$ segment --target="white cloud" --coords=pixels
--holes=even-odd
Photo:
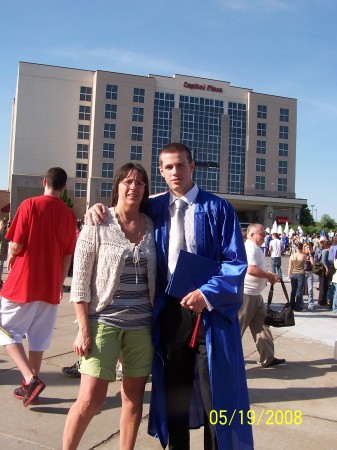
[[[299,108],[303,107],[303,109],[308,109],[314,113],[317,121],[317,116],[324,117],[328,118],[330,122],[331,121],[337,119],[337,109],[336,102],[333,101],[333,98],[330,98],[329,101],[324,101],[320,99],[310,98],[302,98],[299,103]]]
[[[296,0],[290,1],[292,0],[216,0],[216,2],[219,6],[238,11],[253,11],[257,12],[266,13],[284,11],[288,11],[296,7]],[[302,0],[297,0],[297,3],[302,3]]]
[[[199,65],[193,66],[189,66],[172,59],[159,57],[154,57],[145,53],[126,50],[114,47],[105,47],[88,49],[80,47],[66,47],[64,48],[50,51],[50,56],[59,60],[61,59],[63,62],[58,61],[56,64],[88,70],[101,70],[114,71],[146,75],[150,73],[159,75],[170,76],[177,74],[181,74],[197,76],[208,78],[213,78],[212,74],[208,71],[200,70]]]

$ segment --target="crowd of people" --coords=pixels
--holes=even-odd
[[[266,233],[262,223],[248,226],[245,243],[235,211],[227,201],[200,189],[191,179],[195,166],[190,148],[177,142],[164,146],[159,155],[160,172],[169,187],[165,194],[150,198],[148,176],[141,164],[127,163],[117,170],[114,178],[111,206],[95,204],[86,215],[86,224],[76,220],[72,212],[59,198],[66,185],[67,175],[62,168],[50,168],[43,181],[44,195],[23,201],[8,230],[1,222],[1,246],[9,243],[9,273],[1,292],[0,321],[0,341],[22,374],[22,384],[14,390],[14,396],[26,406],[37,403],[46,385],[39,377],[43,354],[50,344],[66,275],[72,275],[70,300],[74,305],[78,328],[73,349],[78,358],[74,366],[62,369],[67,376],[80,376],[79,393],[66,418],[63,439],[63,450],[76,449],[92,419],[102,406],[106,396],[109,382],[116,380],[116,366],[122,365],[120,435],[120,449],[134,449],[141,418],[145,383],[152,374],[152,386],[148,433],[159,438],[162,448],[190,449],[189,429],[204,426],[204,449],[253,449],[252,424],[240,420],[234,411],[249,411],[250,407],[241,339],[247,327],[252,331],[263,369],[287,362],[275,357],[273,337],[264,320],[266,314],[262,292],[267,282],[274,284],[283,278],[281,259],[284,252],[290,252],[288,275],[291,280],[291,308],[302,311],[304,286],[308,288],[308,309],[314,308],[313,268],[320,263],[324,268],[320,279],[319,303],[330,305],[337,312],[335,279],[337,236],[322,236],[317,240],[297,234],[291,237]],[[216,262],[216,270],[193,288],[187,283],[185,292],[178,298],[169,294],[166,289],[182,251]],[[227,427],[209,422],[210,411],[224,410],[234,419]],[[266,255],[271,255],[271,273],[266,268]],[[22,343],[23,336],[27,338],[28,356]]]
[[[301,232],[295,232],[289,237],[284,233],[280,235],[275,232],[273,234],[267,233],[264,242],[263,246],[265,254],[271,256],[271,260],[272,272],[277,273],[282,279],[282,273],[279,268],[282,254],[290,255],[288,270],[288,278],[291,283],[290,305],[294,310],[299,312],[304,310],[304,306],[303,295],[308,294],[308,300],[307,311],[314,311],[314,274],[318,277],[317,289],[318,293],[317,304],[321,306],[325,306],[337,314],[337,288],[336,290],[337,277],[336,273],[337,265],[336,259],[337,255],[337,232],[331,230],[327,233],[323,229],[320,234],[316,233],[312,235]],[[280,254],[280,259],[275,261],[274,253],[275,251],[275,238],[279,242],[278,246]]]

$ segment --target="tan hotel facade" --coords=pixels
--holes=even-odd
[[[269,226],[275,221],[282,223],[287,219],[294,226],[298,225],[300,209],[307,199],[296,199],[295,184],[297,103],[295,99],[256,93],[251,89],[231,86],[229,82],[182,75],[167,77],[155,75],[141,76],[102,71],[91,71],[20,62],[19,66],[16,95],[13,104],[9,178],[11,217],[25,198],[41,194],[42,177],[51,166],[62,166],[68,173],[68,194],[73,201],[75,214],[81,218],[88,207],[97,201],[109,204],[115,170],[128,161],[140,162],[146,169],[150,177],[152,194],[165,191],[166,187],[158,169],[158,153],[165,144],[174,141],[181,141],[192,149],[196,163],[194,179],[198,186],[230,200],[242,223],[257,221]]]

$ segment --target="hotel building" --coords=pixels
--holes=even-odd
[[[97,202],[110,203],[113,177],[116,169],[126,162],[133,161],[141,163],[148,171],[152,195],[167,189],[158,167],[158,153],[166,143],[180,141],[192,149],[196,165],[194,179],[198,186],[229,200],[234,207],[241,223],[258,221],[269,227],[276,220],[279,224],[287,220],[294,226],[298,225],[301,206],[307,203],[305,199],[296,199],[295,184],[297,99],[258,93],[248,88],[231,86],[229,82],[182,75],[170,77],[155,75],[142,76],[103,71],[93,71],[19,62],[16,96],[13,105],[9,176],[11,217],[23,199],[42,193],[42,177],[51,166],[62,166],[68,173],[68,195],[73,201],[75,214],[81,218],[88,207]]]

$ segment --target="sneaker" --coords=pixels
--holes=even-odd
[[[44,390],[46,386],[44,382],[40,380],[37,376],[33,376],[28,385],[23,384],[22,386],[24,395],[23,402],[24,407],[26,407],[34,401],[36,401],[36,400],[40,393]]]
[[[22,384],[21,386],[15,389],[13,393],[14,398],[18,399],[23,401],[25,396],[25,392],[24,387]],[[31,405],[35,405],[38,404],[39,396],[38,394],[30,403]]]
[[[62,372],[67,376],[71,378],[80,378],[81,376],[80,371],[79,373],[80,363],[78,360],[76,363],[69,367],[64,367],[62,368]]]
[[[272,360],[268,363],[261,366],[265,368],[274,366],[278,365],[283,364],[287,361],[284,359],[273,358],[273,360]]]

